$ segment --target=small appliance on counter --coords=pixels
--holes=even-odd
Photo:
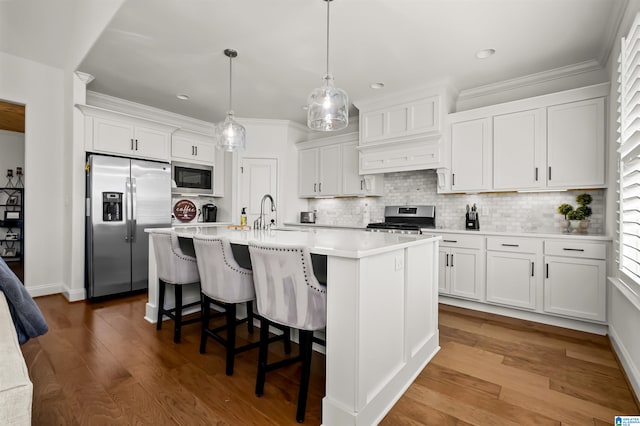
[[[468,204],[466,207],[466,213],[465,228],[469,230],[479,230],[479,218],[475,202],[471,208]]]
[[[218,207],[213,204],[204,204],[201,208],[203,220],[203,222],[216,222],[217,212],[217,208]]]
[[[315,210],[310,212],[301,212],[300,215],[300,223],[307,223],[314,224],[316,221],[316,214]]]

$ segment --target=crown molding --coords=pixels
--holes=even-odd
[[[87,105],[99,107],[104,109],[111,110],[154,121],[166,123],[185,130],[188,130],[207,135],[213,135],[215,131],[215,124],[201,120],[196,119],[157,108],[92,91],[87,91]]]
[[[612,51],[614,50],[615,43],[618,42],[618,34],[629,4],[629,0],[625,0],[619,3],[614,3],[614,7],[610,16],[609,19],[608,31],[604,39],[604,42],[601,48],[600,61],[599,61],[602,66],[606,66]]]
[[[588,60],[580,63],[545,71],[486,85],[460,91],[457,101],[459,103],[475,98],[495,94],[522,87],[535,85],[559,79],[578,75],[595,71],[604,70],[599,62],[595,60]]]
[[[87,85],[95,79],[93,75],[79,71],[75,71],[75,75],[81,80],[83,84]]]

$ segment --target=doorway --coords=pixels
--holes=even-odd
[[[23,283],[24,281],[24,190],[25,136],[25,106],[10,102],[0,101],[0,256],[14,272]]]
[[[247,225],[253,226],[254,221],[259,217],[260,213],[262,197],[266,194],[270,194],[273,198],[277,208],[279,204],[277,189],[277,173],[278,161],[274,158],[251,158],[245,157],[240,162],[239,196],[238,199],[240,209],[246,208],[247,218]],[[268,223],[273,219],[277,224],[277,212],[271,212],[271,204],[265,203],[265,222]]]

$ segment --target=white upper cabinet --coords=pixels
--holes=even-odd
[[[450,129],[451,163],[451,182],[453,191],[474,191],[490,189],[491,169],[491,131],[489,119],[483,118],[479,119],[452,123]]]
[[[324,147],[304,149],[299,152],[299,196],[304,197],[327,196],[341,195],[342,180],[341,165],[342,161],[341,156],[342,154],[340,145],[332,145]]]
[[[428,98],[386,106],[378,109],[361,113],[361,131],[360,144],[364,145],[384,142],[405,136],[414,135],[419,133],[440,132],[440,98],[436,95]]]
[[[187,161],[193,163],[206,164],[211,165],[215,163],[215,137],[208,135],[200,134],[183,130],[178,130],[172,136],[172,145],[171,152],[172,160],[177,161]]]
[[[171,135],[176,127],[100,108],[84,105],[77,106],[85,114],[85,149],[89,152],[98,152],[164,161],[171,161]]]
[[[546,147],[545,127],[544,123],[545,113],[544,109],[533,110],[493,116],[493,189],[500,190],[545,188],[545,163],[544,159]]]
[[[605,148],[604,115],[604,97],[554,106],[547,108],[548,133],[547,176],[549,188],[593,187],[603,186],[605,182]]]
[[[342,191],[342,195],[351,195],[355,196],[364,195],[383,195],[383,175],[360,175],[359,170],[359,152],[357,148],[357,142],[350,142],[342,145],[342,176],[343,182]]]
[[[343,135],[312,140],[299,143],[298,165],[299,173],[299,197],[354,196],[378,196],[383,194],[383,176],[359,175],[359,151],[357,145],[357,132]]]
[[[592,188],[606,188],[605,171],[605,98],[610,87],[607,83],[597,85],[455,113],[448,116],[447,150],[450,154],[450,176],[441,171],[443,181],[450,182],[439,186],[438,192],[497,191]]]
[[[444,87],[438,87],[388,95],[372,99],[353,102],[359,109],[359,122],[360,126],[359,141],[360,161],[359,174],[374,174],[409,170],[434,169],[442,166],[444,161],[443,148],[443,118],[448,112],[451,96],[449,90]]]

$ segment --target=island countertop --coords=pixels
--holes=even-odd
[[[213,235],[227,237],[231,243],[246,245],[250,242],[268,243],[288,245],[294,245],[307,247],[311,253],[346,258],[361,258],[371,256],[406,247],[422,244],[429,240],[440,239],[440,236],[364,232],[359,230],[315,228],[310,229],[277,228],[269,230],[246,230],[228,229],[224,227],[190,226],[182,226],[173,228],[153,228],[145,229],[145,232],[152,233],[159,230],[174,230],[179,237],[191,238],[195,235]]]

